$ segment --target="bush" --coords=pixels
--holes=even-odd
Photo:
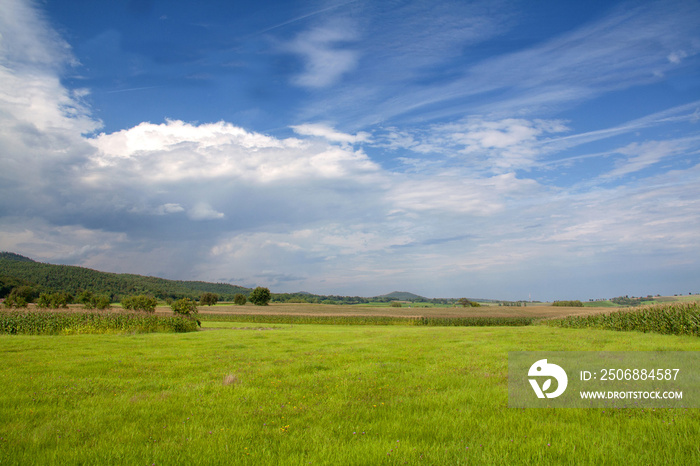
[[[263,306],[268,304],[271,298],[271,294],[269,289],[264,287],[256,287],[250,295],[249,299],[252,303],[256,305]]]
[[[197,314],[198,312],[197,306],[196,302],[189,298],[183,298],[176,301],[171,304],[171,308],[175,314],[184,315],[188,316],[192,314]]]
[[[583,303],[579,300],[572,300],[568,301],[554,301],[551,306],[568,307],[583,307]]]
[[[245,305],[247,301],[247,300],[246,296],[240,293],[239,293],[234,296],[234,304],[239,305]]]
[[[142,295],[135,296],[129,296],[121,299],[121,304],[124,309],[141,311],[150,312],[154,312],[157,304],[156,298],[150,296]]]
[[[391,303],[390,306],[393,307],[399,308],[402,307],[402,303],[394,301],[394,302]]]

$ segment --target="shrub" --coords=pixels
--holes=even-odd
[[[579,300],[571,300],[567,301],[554,301],[551,306],[568,307],[583,307],[583,303]]]
[[[234,304],[239,305],[245,305],[247,301],[247,300],[246,296],[240,293],[239,293],[234,296]]]
[[[196,302],[189,298],[183,298],[176,301],[171,304],[171,308],[175,314],[184,315],[188,316],[192,314],[197,314],[198,312],[197,306]]]
[[[251,293],[248,299],[254,304],[260,306],[267,305],[271,298],[271,294],[269,289],[264,287],[257,287]]]
[[[129,296],[121,299],[121,304],[124,309],[131,310],[143,311],[148,312],[154,312],[157,304],[156,298],[144,295],[139,295],[135,296]]]
[[[402,307],[402,303],[395,301],[390,304],[391,307],[399,308]]]

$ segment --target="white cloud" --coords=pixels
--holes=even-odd
[[[700,137],[694,137],[674,140],[656,141],[649,141],[642,143],[632,143],[622,148],[618,149],[614,152],[625,156],[624,160],[619,160],[615,169],[614,169],[602,176],[606,178],[612,178],[622,176],[639,171],[654,165],[665,159],[675,156],[688,154],[690,150],[700,151]]]
[[[350,176],[362,177],[376,172],[379,168],[363,152],[312,141],[292,138],[282,140],[256,133],[248,132],[229,123],[223,122],[195,125],[178,121],[170,121],[158,125],[143,123],[133,128],[110,134],[101,134],[97,137],[89,140],[100,152],[95,158],[98,168],[118,168],[128,171],[133,176],[159,182],[187,179],[214,179],[218,178],[241,179],[257,182],[271,182],[289,179],[342,178]],[[92,183],[100,183],[102,178],[110,174],[106,170],[101,177],[97,171],[84,176]]]
[[[158,215],[163,215],[182,212],[185,210],[182,206],[176,203],[167,203],[158,207],[156,211]]]
[[[427,128],[417,128],[413,132],[406,130],[399,133],[390,129],[388,133],[376,136],[377,146],[395,150],[406,149],[419,154],[436,154],[459,160],[461,165],[477,171],[488,171],[501,174],[520,169],[528,169],[536,165],[541,157],[547,153],[546,144],[550,135],[569,130],[562,121],[554,120],[530,120],[513,118],[492,120],[479,117],[471,117],[464,120],[451,123],[431,125]]]
[[[669,54],[667,58],[670,63],[675,64],[680,64],[688,55],[685,51],[681,50],[677,51],[675,51]]]
[[[427,179],[421,176],[409,177],[395,181],[394,187],[388,196],[400,210],[431,212],[437,211],[477,215],[490,215],[505,209],[509,197],[526,198],[542,190],[534,180],[518,179],[512,172],[487,178],[468,178],[447,174],[432,177]]]
[[[81,100],[85,91],[70,92],[62,86],[56,72],[74,62],[68,44],[57,35],[27,2],[12,0],[3,2],[3,13],[0,18],[0,121],[7,132],[16,124],[29,124],[41,130],[60,131],[70,130],[79,134],[93,131],[100,127],[100,123],[89,117],[87,108]]]
[[[677,1],[636,4],[625,3],[610,9],[608,15],[561,35],[516,51],[473,61],[465,60],[453,63],[446,70],[438,66],[421,74],[420,67],[406,64],[410,60],[421,61],[401,47],[387,49],[389,54],[363,58],[362,67],[363,79],[339,92],[325,94],[310,106],[304,118],[320,120],[332,118],[341,124],[370,125],[402,118],[420,121],[462,117],[466,113],[502,116],[537,114],[542,111],[559,110],[610,92],[658,82],[667,74],[681,66],[691,66],[689,58],[700,53],[700,33],[696,25],[700,10],[696,2]],[[440,36],[451,52],[465,50],[465,44],[478,48],[478,41],[505,31],[509,21],[492,14],[482,14],[477,3],[473,15],[441,17],[430,23],[451,26],[460,19],[478,24],[473,44],[457,33]],[[384,26],[383,34],[394,37],[404,34],[404,30],[392,21]],[[405,28],[419,37],[424,32],[407,22]],[[438,47],[435,57],[450,57],[449,53]],[[422,43],[419,39],[410,38],[404,43]],[[433,45],[428,40],[426,49]],[[359,100],[366,104],[357,106]]]
[[[222,213],[217,211],[210,206],[206,203],[198,203],[192,208],[188,212],[189,217],[194,220],[209,220],[222,219],[226,216]]]
[[[354,135],[340,132],[325,124],[318,123],[316,124],[305,124],[292,126],[293,131],[300,135],[320,137],[332,142],[344,143],[349,144],[354,144],[362,142],[370,142],[370,137],[369,133],[363,132],[359,132]]]
[[[346,22],[337,20],[322,27],[318,27],[302,33],[291,43],[286,46],[285,50],[300,55],[305,61],[305,71],[293,78],[293,83],[299,86],[313,88],[322,88],[334,84],[341,79],[343,75],[353,70],[357,65],[359,55],[357,51],[348,48],[346,44],[357,40],[357,35],[353,26]]]

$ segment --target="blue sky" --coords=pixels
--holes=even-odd
[[[419,1],[247,2],[0,0],[0,247],[46,262],[80,265],[102,270],[270,287],[273,291],[372,296],[402,289],[426,296],[548,300],[700,292],[700,4],[696,1],[630,2]]]

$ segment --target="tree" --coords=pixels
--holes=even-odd
[[[121,299],[121,303],[122,307],[126,309],[149,312],[155,312],[155,308],[157,304],[157,299],[153,297],[144,295],[138,295],[136,296],[129,296]]]
[[[85,305],[86,308],[90,308],[88,307],[92,305],[94,299],[95,299],[94,295],[91,291],[87,290],[85,290],[80,293],[76,299],[77,302]]]
[[[15,297],[17,299],[23,299],[27,303],[32,302],[36,296],[33,288],[29,286],[18,286],[11,290],[10,295]]]
[[[80,293],[76,299],[76,303],[82,303],[86,309],[95,309],[102,310],[107,309],[111,307],[111,301],[109,296],[103,295],[96,295],[89,290],[85,290]]]
[[[41,293],[37,302],[37,306],[41,308],[51,308],[49,309],[67,308],[69,304],[73,301],[73,297],[69,293],[61,292],[56,292],[54,293]]]
[[[28,307],[28,302],[26,298],[20,293],[15,293],[19,288],[15,288],[6,298],[4,302],[4,307],[9,309],[14,307],[19,308],[24,308]]]
[[[481,307],[481,306],[478,302],[472,301],[466,298],[460,298],[457,302],[457,304],[461,305],[463,307]]]
[[[213,293],[209,292],[206,292],[201,295],[200,300],[200,304],[209,306],[214,305],[218,302],[219,298],[219,296]]]
[[[93,306],[97,309],[100,310],[109,309],[111,306],[111,301],[109,297],[104,295],[102,296],[95,296],[94,300],[92,302]]]
[[[234,304],[239,305],[245,305],[247,301],[247,300],[246,296],[240,293],[236,293],[234,297]]]
[[[260,306],[268,305],[271,298],[271,294],[269,289],[265,287],[257,287],[251,293],[248,299],[254,304]]]
[[[192,314],[197,314],[198,312],[197,306],[196,302],[189,298],[183,298],[175,301],[171,304],[171,308],[175,314],[185,315],[188,316]]]

